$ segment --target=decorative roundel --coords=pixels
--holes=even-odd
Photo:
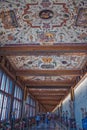
[[[54,14],[52,10],[48,10],[47,9],[40,11],[39,16],[39,17],[43,19],[48,19],[52,18]]]

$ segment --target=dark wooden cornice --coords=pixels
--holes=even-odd
[[[58,102],[61,100],[59,99],[54,98],[48,99],[50,98],[44,99],[42,99],[38,98],[40,102],[44,101],[49,102],[47,101]]]
[[[39,95],[35,97],[38,97],[36,98],[43,99],[51,99],[49,100],[54,99],[56,99],[57,100],[62,98],[64,96],[60,95],[62,96],[42,96],[44,95],[40,96]]]
[[[53,76],[66,75],[78,76],[81,75],[81,70],[17,70],[16,72],[16,76]]]
[[[45,93],[43,94],[47,93],[51,93],[49,94],[53,93],[57,94],[58,93],[66,93],[68,91],[66,90],[59,90],[55,89],[57,90],[53,89],[55,90],[51,89],[53,90],[47,89],[49,90],[45,89],[47,90],[43,89],[42,88],[42,92],[40,89],[33,89],[35,90],[29,89],[29,92],[35,92],[35,94],[38,93]]]
[[[76,52],[74,53],[83,52],[87,53],[87,44],[85,43],[86,44],[82,43],[83,44],[79,43],[81,44],[76,43],[78,44],[73,44],[69,43],[71,44],[61,44],[53,46],[40,46],[36,45],[28,46],[27,45],[21,46],[23,45],[19,46],[13,46],[9,47],[9,46],[4,47],[0,47],[0,55],[7,56],[12,55],[10,56],[15,55],[34,55],[38,54],[36,55],[40,54],[38,55],[43,54],[51,54],[55,53],[53,54],[63,53],[70,52],[68,53]]]
[[[56,99],[60,97],[60,98],[65,95],[45,95],[45,97],[42,93],[42,95],[37,95],[36,97],[45,98],[49,97],[47,98],[56,98]]]
[[[25,83],[28,87],[29,85],[29,88],[33,88],[33,87],[37,88],[41,86],[42,88],[43,86],[50,87],[48,86],[53,87],[69,87],[73,85],[73,82],[67,81],[28,81]]]
[[[71,86],[27,86],[28,88],[32,88],[39,89],[37,88],[41,89],[45,89],[43,88],[48,89],[63,89],[61,90],[65,89],[64,90],[66,89],[67,90],[71,88]]]
[[[64,95],[62,96],[62,95],[57,97],[55,96],[50,97],[46,96],[47,97],[41,96],[43,97],[37,96],[37,100],[38,98],[41,102],[43,100],[50,101],[48,100],[53,101],[60,101],[62,97],[63,99]]]
[[[46,95],[51,96],[62,96],[66,94],[64,93],[49,93],[51,92],[47,93],[48,92],[42,93],[44,92],[38,93],[34,92],[34,96],[39,96],[37,95],[44,96],[48,96]]]
[[[49,104],[58,104],[60,102],[58,101],[53,101],[49,100],[51,101],[47,100],[49,101],[44,100],[46,101],[41,101],[42,104],[48,103]]]
[[[55,104],[45,104],[47,103],[43,104],[46,106],[51,107],[55,106]]]

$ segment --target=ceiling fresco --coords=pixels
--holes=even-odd
[[[68,91],[65,89],[50,89],[52,88],[48,89],[44,89],[46,88],[42,89],[36,88],[37,89],[33,88],[29,88],[29,91],[35,92],[33,91],[38,92],[36,91],[41,92],[41,91],[45,92],[45,91],[49,93],[50,92],[54,92],[52,93],[57,92],[62,92],[60,91],[64,92]]]
[[[64,81],[68,80],[72,80],[73,78],[73,76],[67,76],[63,75],[65,76],[61,75],[63,76],[29,76],[25,77],[27,76],[23,77],[22,76],[23,80],[36,81],[63,81],[66,80]]]
[[[55,45],[63,43],[87,43],[87,1],[85,0],[84,1],[80,0],[33,0],[14,0],[16,1],[10,0],[0,0],[0,46],[11,45],[21,45],[19,44],[28,45]]]
[[[81,69],[85,63],[87,59],[86,55],[81,53],[75,53],[77,54],[73,53],[74,54],[70,53],[69,54],[67,53],[63,54],[62,56],[62,54],[58,56],[57,55],[47,56],[8,56],[8,58],[10,62],[14,67],[15,68],[18,70],[26,70],[31,69],[31,70],[35,69],[40,70],[59,70],[62,69],[60,70],[64,69],[63,70],[67,69],[65,70],[70,69],[68,70],[73,69]]]

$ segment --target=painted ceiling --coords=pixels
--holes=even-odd
[[[61,70],[59,69],[64,70],[77,69],[81,69],[87,60],[86,54],[78,53],[74,54],[76,53],[71,54],[73,53],[67,53],[63,54],[62,56],[62,54],[58,56],[59,55],[45,56],[8,56],[8,58],[10,62],[14,67],[15,68],[17,69],[15,70],[27,70],[29,69],[34,70],[32,69],[41,70]]]
[[[63,75],[59,76],[29,76],[25,77],[27,76],[23,77],[22,76],[23,80],[28,80],[31,81],[29,80],[34,81],[62,81],[66,80],[64,81],[68,80],[72,80],[73,78],[73,76],[70,76]]]
[[[19,44],[28,45],[57,45],[63,43],[87,43],[87,1],[85,0],[81,1],[83,0],[14,0],[16,1],[10,0],[0,0],[0,46],[11,45],[21,45]]]
[[[39,92],[43,91],[44,92],[48,91],[46,92],[60,92],[61,91],[66,92],[66,89],[62,89],[64,90],[60,89],[59,90],[57,89],[50,89],[52,88],[48,89],[43,88],[45,89],[38,89],[32,88],[28,90],[32,91],[36,91],[37,92],[38,91]]]
[[[12,66],[15,70],[15,74],[16,80],[22,79],[28,89],[33,96],[37,92],[36,99],[41,93],[41,95],[45,102],[48,101],[49,96],[49,105],[53,103],[52,99],[53,97],[48,95],[54,95],[59,94],[66,95],[70,91],[70,87],[72,87],[82,75],[80,75],[87,62],[87,53],[84,48],[81,49],[82,45],[87,45],[87,0],[0,0],[0,48],[3,52],[3,56],[10,62]],[[73,46],[79,47],[77,52],[77,48],[72,49]],[[60,103],[60,96],[58,96],[59,100],[56,104]],[[26,52],[27,47],[30,51],[30,53]],[[57,75],[54,76],[55,70],[57,70]],[[44,106],[43,100],[39,100]],[[6,50],[6,54],[3,50],[4,47]],[[67,49],[63,50],[64,45]],[[59,70],[63,73],[58,74]],[[47,97],[44,96],[45,92],[47,94]],[[56,46],[61,48],[57,50]],[[61,100],[65,97],[62,95]],[[50,109],[54,109],[50,105]],[[76,71],[76,74],[71,72]],[[39,49],[37,51],[37,45]],[[28,76],[28,74],[31,70],[31,72]],[[51,47],[55,46],[54,49]],[[23,48],[25,44],[25,49]],[[15,54],[12,53],[15,52]],[[18,49],[19,46],[19,51]],[[32,73],[33,70],[33,75]],[[63,74],[64,71],[64,76]]]

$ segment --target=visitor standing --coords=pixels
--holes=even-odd
[[[36,125],[39,126],[40,120],[40,115],[38,115],[40,114],[36,115]]]

